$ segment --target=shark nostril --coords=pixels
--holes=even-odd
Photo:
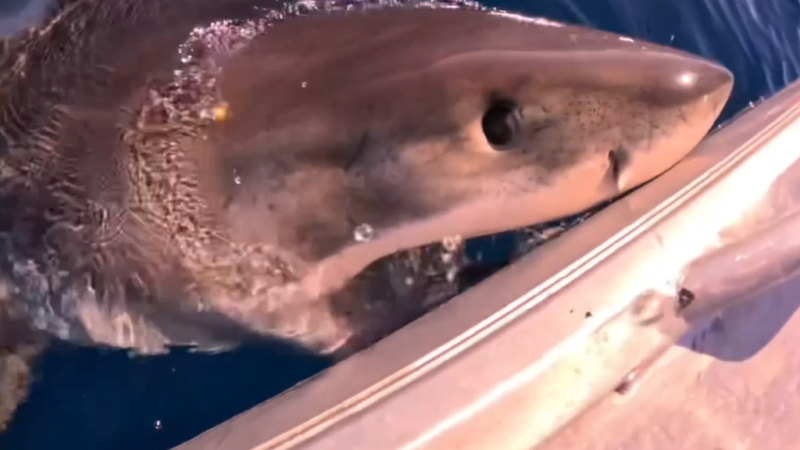
[[[628,162],[628,155],[622,148],[618,147],[617,148],[610,150],[607,155],[609,163],[609,172],[612,179],[616,184],[619,184],[622,173]]]
[[[489,106],[483,116],[481,124],[483,132],[488,142],[497,150],[501,150],[505,147],[513,143],[519,132],[521,127],[521,115],[520,110],[516,103],[510,100],[495,100]]]

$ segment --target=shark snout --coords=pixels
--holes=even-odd
[[[686,104],[701,100],[709,101],[714,105],[721,107],[728,99],[733,83],[733,75],[727,68],[714,62],[698,58],[692,55],[675,54],[677,53],[654,54],[652,64],[647,66],[642,75],[649,76],[649,81],[645,89],[644,98],[655,105],[665,107]]]
[[[730,96],[734,80],[730,71],[721,65],[694,57],[669,53],[659,56],[664,58],[658,75],[650,79],[649,89],[643,92],[639,98],[648,105],[648,117],[644,120],[645,126],[649,131],[643,136],[637,136],[636,141],[627,147],[629,151],[621,153],[611,160],[616,187],[622,193],[664,172],[683,158],[699,143],[713,125]]]
[[[733,76],[731,72],[723,66],[707,61],[696,60],[694,64],[690,64],[686,70],[679,72],[675,75],[675,90],[686,90],[686,95],[690,98],[698,99],[707,95],[711,96],[713,103],[719,105],[727,101],[733,84]]]

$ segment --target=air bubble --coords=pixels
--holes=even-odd
[[[371,241],[374,237],[375,232],[374,228],[370,225],[366,223],[363,223],[355,227],[353,235],[356,242],[367,242]]]
[[[453,283],[455,280],[458,273],[458,269],[456,267],[452,267],[447,270],[446,274],[446,278],[449,283]]]
[[[455,252],[463,242],[463,238],[459,235],[452,236],[446,237],[442,240],[442,244],[445,250],[449,252]]]

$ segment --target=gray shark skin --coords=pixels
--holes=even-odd
[[[255,335],[287,339],[323,353],[354,351],[413,316],[401,302],[375,308],[370,298],[389,286],[357,275],[381,257],[453,236],[473,237],[551,220],[583,211],[652,179],[685,156],[707,132],[727,100],[734,80],[725,68],[689,54],[603,32],[487,11],[469,4],[461,8],[403,7],[335,2],[298,16],[296,5],[262,0],[74,0],[61,6],[45,25],[5,41],[0,59],[0,274],[4,291],[0,303],[0,349],[33,348],[39,336],[133,349],[142,354],[163,352],[171,345],[193,345],[206,350],[229,346]]]

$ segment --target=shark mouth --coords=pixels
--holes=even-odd
[[[342,350],[344,354],[367,347],[460,294],[582,223],[614,202],[619,198],[605,202],[589,210],[558,220],[484,236],[467,239],[456,236],[443,237],[441,241],[386,255],[372,263],[353,278],[342,289],[332,296],[331,305],[333,314],[346,320],[353,331],[353,340]],[[634,189],[618,198],[629,195]]]

